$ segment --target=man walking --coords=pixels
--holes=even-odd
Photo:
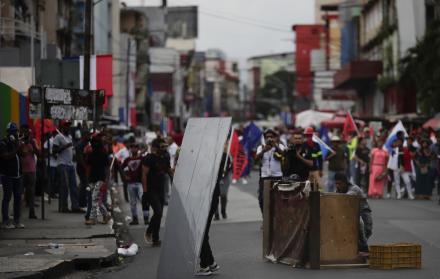
[[[82,213],[82,211],[79,207],[78,198],[78,193],[75,170],[73,159],[73,149],[72,138],[69,132],[71,124],[69,121],[61,122],[60,133],[58,133],[54,139],[53,148],[54,153],[57,155],[57,167],[60,186],[59,200],[61,212],[66,213],[70,212],[68,208],[68,197],[70,193],[71,208],[71,212]]]
[[[149,225],[145,233],[145,239],[147,243],[152,244],[152,246],[157,247],[161,245],[159,237],[160,226],[162,217],[165,200],[164,195],[165,189],[166,175],[172,175],[170,165],[170,160],[169,155],[166,149],[166,144],[162,139],[156,138],[151,144],[151,152],[144,157],[142,161],[142,175],[143,199],[147,199],[154,212]]]
[[[24,225],[20,222],[21,212],[21,205],[22,183],[21,179],[22,173],[19,155],[19,146],[18,129],[16,124],[12,122],[7,124],[6,130],[7,134],[5,138],[0,141],[0,176],[3,187],[2,216],[3,227],[7,229],[18,228],[24,228]],[[14,223],[10,223],[9,216],[9,204],[13,195],[14,199]]]

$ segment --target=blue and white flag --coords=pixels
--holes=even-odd
[[[384,149],[386,149],[390,154],[392,150],[392,144],[397,137],[397,133],[401,131],[403,132],[405,137],[408,137],[408,134],[402,122],[400,120],[394,127],[388,136],[386,141],[384,145]]]
[[[325,160],[329,154],[330,153],[335,153],[335,151],[329,147],[326,143],[317,136],[315,135],[313,135],[313,141],[317,143],[318,143],[321,149],[323,160]]]

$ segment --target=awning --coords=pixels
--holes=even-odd
[[[322,99],[325,100],[336,100],[340,101],[355,100],[357,99],[357,92],[354,90],[345,90],[331,89],[327,89],[323,91],[322,95]]]
[[[435,130],[440,130],[440,114],[439,114],[434,117],[430,119],[426,122],[423,124],[423,128],[431,128]]]
[[[334,78],[334,84],[337,89],[351,88],[355,89],[362,88],[364,84],[376,79],[379,74],[381,74],[383,69],[382,62],[380,61],[358,60],[360,61],[353,61],[346,65],[340,70],[335,73]]]

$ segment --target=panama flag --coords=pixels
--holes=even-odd
[[[400,120],[394,127],[388,136],[386,141],[384,145],[384,149],[388,150],[388,152],[391,152],[392,148],[392,145],[393,141],[397,138],[397,134],[400,130],[401,131],[403,132],[405,137],[408,137],[408,134],[402,122]]]
[[[313,138],[312,138],[314,142],[318,143],[321,149],[323,160],[325,160],[329,153],[335,153],[335,151],[329,147],[326,143],[317,136],[315,135],[313,135]]]

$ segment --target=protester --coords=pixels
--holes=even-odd
[[[59,201],[61,212],[65,213],[69,212],[82,213],[84,212],[79,208],[78,197],[78,191],[76,179],[75,169],[73,161],[73,149],[72,138],[69,132],[71,122],[65,121],[60,124],[60,131],[54,139],[53,146],[53,151],[57,158],[57,167],[60,186]],[[68,209],[68,197],[70,194],[71,210]]]
[[[430,200],[432,195],[432,191],[435,186],[435,173],[436,171],[433,167],[432,162],[434,155],[430,146],[431,142],[427,139],[423,139],[421,143],[421,148],[415,157],[416,171],[417,171],[416,178],[415,197],[418,199],[423,199]]]
[[[360,137],[359,142],[354,155],[353,158],[357,163],[356,173],[357,185],[359,185],[364,191],[364,192],[368,193],[369,183],[369,177],[370,169],[369,171],[370,163],[370,150],[367,146],[367,142],[365,139],[361,138]]]
[[[79,188],[79,207],[87,207],[87,189],[88,185],[87,174],[86,168],[87,169],[84,153],[85,148],[90,144],[90,133],[85,130],[81,134],[79,141],[76,145],[75,149],[76,163],[77,161],[76,168],[77,174],[80,181]]]
[[[370,206],[367,201],[367,197],[360,187],[349,182],[349,181],[345,173],[337,173],[335,176],[335,180],[337,191],[338,193],[342,193],[359,197],[360,199],[360,205],[359,236],[359,256],[368,256],[369,249],[368,246],[368,240],[372,234],[372,228],[373,224]]]
[[[384,194],[384,188],[387,181],[387,167],[389,159],[389,156],[387,151],[383,149],[383,140],[379,139],[377,142],[377,147],[372,149],[371,153],[370,174],[369,181],[368,196],[374,198],[382,198]]]
[[[326,189],[327,192],[336,192],[336,187],[334,178],[336,173],[342,172],[346,173],[347,171],[348,163],[349,159],[349,155],[347,147],[342,143],[340,137],[334,134],[331,139],[331,148],[335,152],[328,155],[327,159],[329,162],[328,167],[328,171]]]
[[[263,206],[264,182],[268,180],[272,181],[281,179],[283,175],[282,170],[282,163],[283,155],[285,148],[279,141],[278,135],[275,131],[271,129],[267,129],[264,133],[265,144],[260,145],[257,149],[256,156],[256,160],[260,162],[260,175],[258,193],[258,197],[260,209],[263,214]]]
[[[39,152],[35,141],[32,137],[30,129],[27,124],[23,124],[20,128],[20,132],[21,138],[19,149],[19,155],[21,159],[22,173],[22,178],[23,186],[25,191],[25,195],[26,203],[29,209],[29,219],[37,219],[37,216],[35,214],[35,198],[36,176],[36,157]]]
[[[145,233],[145,239],[147,243],[157,247],[161,245],[159,237],[160,226],[164,207],[165,176],[168,175],[172,176],[169,155],[167,151],[165,142],[161,139],[157,138],[151,144],[151,152],[144,157],[142,161],[142,171],[143,199],[147,199],[153,210],[153,214],[148,227]]]
[[[135,143],[130,144],[130,156],[123,162],[122,169],[124,173],[124,180],[126,181],[127,185],[130,203],[130,207],[132,216],[132,221],[129,225],[138,225],[139,223],[137,211],[137,206],[139,202],[142,206],[142,197],[143,193],[142,182],[142,158],[139,152],[139,146]],[[145,225],[148,225],[149,219],[149,206],[145,207],[147,208],[143,208],[143,217]]]
[[[304,144],[304,139],[301,130],[295,130],[289,139],[288,144],[288,148],[285,154],[285,157],[283,171],[283,175],[289,177],[292,175],[297,175],[301,181],[305,181],[309,179],[310,171],[313,166],[313,161],[312,152],[310,148]]]
[[[48,157],[46,160],[47,166],[47,170],[49,182],[49,194],[51,198],[58,198],[59,191],[59,187],[57,169],[58,164],[56,155],[53,151],[53,147],[54,139],[58,132],[54,131],[50,133],[46,140],[44,144],[44,149]]]
[[[0,176],[3,187],[2,214],[2,227],[7,229],[20,228],[24,228],[24,225],[20,222],[21,214],[22,175],[22,171],[20,166],[18,130],[17,125],[13,122],[9,122],[6,127],[7,136],[0,141]],[[12,224],[9,219],[9,206],[12,196],[14,200],[13,210],[14,212],[14,220]]]
[[[219,170],[217,175],[216,184],[213,192],[213,196],[211,202],[211,206],[209,212],[203,240],[200,253],[200,268],[197,270],[196,275],[201,276],[208,276],[212,274],[220,269],[220,267],[215,261],[209,241],[209,233],[213,217],[218,208],[219,199],[220,195],[220,184],[223,176],[223,172],[229,159],[227,153],[228,152],[223,152]]]
[[[220,197],[221,215],[223,219],[227,219],[226,206],[227,208],[228,195],[229,187],[231,183],[232,179],[232,161],[228,153],[228,143],[225,143],[223,155],[222,160],[224,156],[226,163],[223,163],[219,170],[219,176],[218,180],[220,191]],[[215,221],[220,219],[219,209],[218,205],[214,217]]]
[[[432,167],[434,171],[434,180],[436,181],[437,185],[437,193],[439,197],[439,205],[440,203],[440,132],[437,132],[436,137],[436,142],[433,143],[430,148],[433,154]]]
[[[323,163],[322,152],[320,147],[319,144],[313,141],[314,129],[311,127],[305,129],[304,134],[306,138],[305,144],[311,151],[311,153],[313,161],[313,165],[310,170],[310,181],[315,185],[316,189],[320,189],[321,188],[320,183],[321,178],[323,175]]]
[[[109,165],[109,155],[103,144],[102,135],[96,134],[91,137],[91,152],[86,155],[86,161],[88,173],[87,178],[89,184],[90,190],[88,194],[87,209],[85,217],[86,221],[85,222],[86,225],[94,225],[97,223],[98,215],[98,209],[103,219],[101,223],[106,224],[111,218],[111,216],[107,210],[106,206],[107,188],[110,174]]]

